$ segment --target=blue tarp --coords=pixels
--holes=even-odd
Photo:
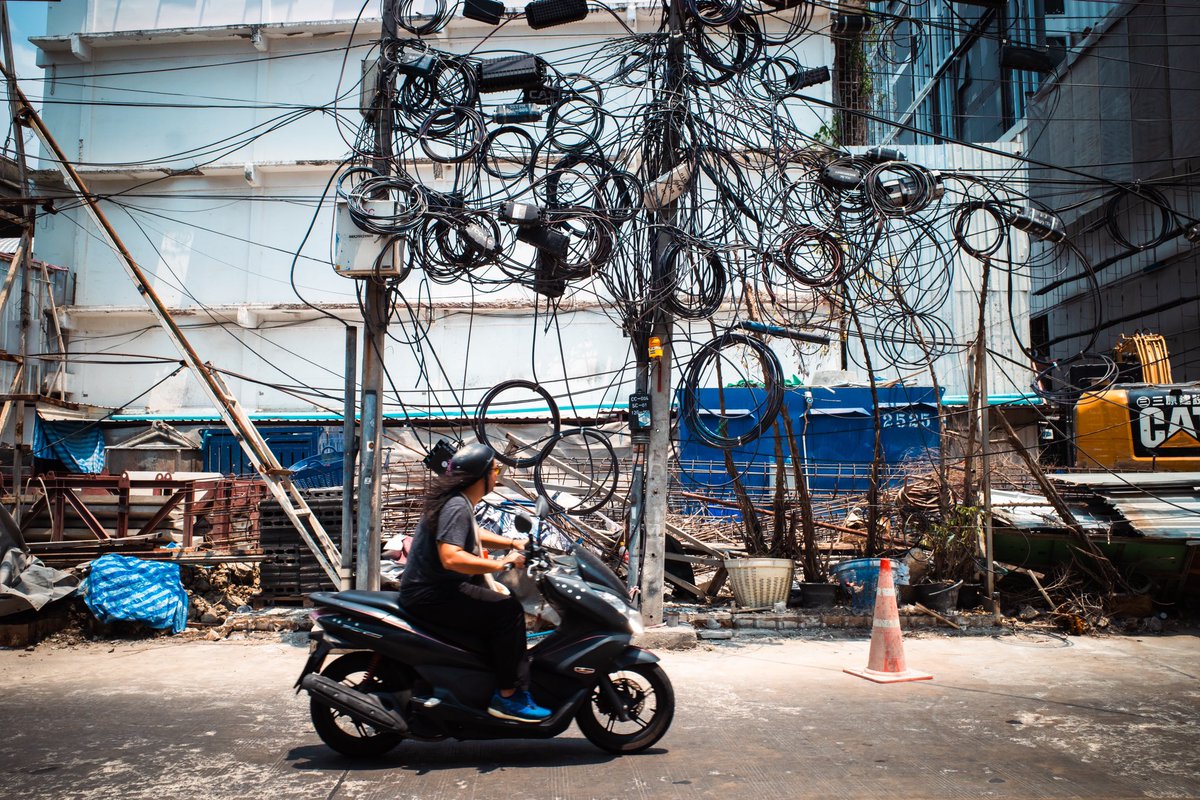
[[[107,554],[92,562],[90,572],[84,586],[85,602],[96,618],[105,624],[119,620],[143,622],[154,629],[170,629],[175,634],[185,629],[188,615],[188,599],[180,581],[180,566],[174,563],[146,561],[141,559],[113,554]]]
[[[98,474],[103,471],[105,464],[105,449],[103,433],[99,425],[91,421],[49,421],[35,417],[33,449],[36,458],[61,461],[72,473]]]

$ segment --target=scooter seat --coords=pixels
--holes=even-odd
[[[403,616],[403,609],[400,603],[399,591],[380,591],[348,590],[337,593],[336,598],[349,602],[378,609],[394,615]]]

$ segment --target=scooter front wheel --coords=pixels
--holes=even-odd
[[[359,722],[330,707],[316,697],[310,699],[310,714],[315,730],[323,742],[337,752],[350,757],[374,757],[383,755],[398,745],[403,739],[402,735],[389,731],[376,731],[373,727]],[[354,652],[339,657],[323,669],[320,675],[362,691],[378,691],[387,689],[384,678],[371,668],[372,654],[365,652]]]
[[[602,677],[589,698],[577,713],[575,719],[586,738],[599,748],[615,754],[627,754],[640,752],[652,746],[665,734],[673,718],[675,704],[673,688],[665,672],[656,664],[638,664],[614,671]],[[611,693],[603,683],[607,681],[611,687]]]

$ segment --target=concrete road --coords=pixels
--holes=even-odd
[[[541,742],[406,743],[378,762],[349,762],[322,746],[308,723],[306,703],[289,691],[307,650],[279,642],[125,643],[0,652],[0,795],[4,798],[188,798],[682,798],[1031,798],[1200,797],[1200,639],[1191,635],[1063,640],[1052,636],[946,637],[928,634],[905,639],[909,665],[935,673],[935,681],[881,686],[842,673],[843,666],[866,666],[866,638],[744,639],[692,651],[661,654],[680,701],[675,724],[659,745],[643,755],[613,758],[593,748],[574,728],[559,739]]]

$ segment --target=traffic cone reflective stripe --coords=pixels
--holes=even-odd
[[[895,590],[890,559],[881,559],[868,663],[865,669],[845,668],[844,672],[879,683],[890,683],[933,679],[931,674],[908,669],[904,655]]]

